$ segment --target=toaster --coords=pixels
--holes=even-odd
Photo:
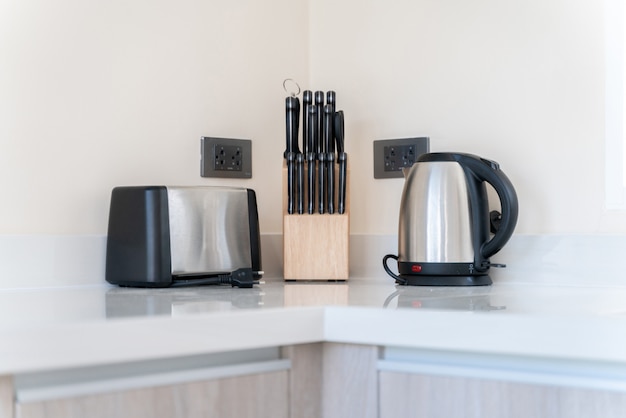
[[[113,188],[111,195],[106,252],[105,280],[114,285],[140,287],[162,287],[209,284],[229,284],[240,287],[251,287],[262,274],[259,224],[255,190],[243,188],[201,186],[197,187],[145,186],[126,186]]]

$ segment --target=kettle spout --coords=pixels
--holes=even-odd
[[[410,167],[402,167],[402,172],[405,180],[406,180],[412,167],[413,166],[408,166]]]

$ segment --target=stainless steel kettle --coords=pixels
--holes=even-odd
[[[399,255],[386,255],[383,260],[384,269],[400,284],[436,286],[441,285],[453,286],[488,285],[492,283],[488,273],[490,266],[504,266],[490,263],[489,258],[501,250],[513,233],[518,217],[518,199],[512,184],[496,162],[468,154],[456,153],[430,153],[421,155],[414,165],[407,171],[399,215]],[[500,201],[501,213],[494,211],[490,213],[485,183],[489,183],[495,189]],[[397,259],[399,276],[393,273],[387,265],[388,258]]]

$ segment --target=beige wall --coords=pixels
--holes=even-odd
[[[375,233],[395,233],[402,181],[374,180],[371,172],[372,140],[425,134],[431,137],[431,150],[471,152],[498,161],[517,189],[520,201],[520,218],[516,232],[526,233],[626,231],[625,214],[612,219],[604,212],[604,123],[603,10],[601,0],[556,1],[482,0],[469,1],[447,0],[342,0],[314,0],[312,10],[310,70],[313,84],[333,86],[341,93],[340,106],[347,109],[347,146],[352,156],[357,193],[353,194],[355,229]]]
[[[258,1],[246,0],[130,0],[36,0],[0,1],[0,187],[2,194],[0,209],[0,234],[106,234],[110,191],[113,186],[138,184],[199,185],[244,185],[258,190],[264,230],[279,230],[274,199],[279,193],[280,168],[284,146],[284,105],[283,78],[291,77],[305,81],[308,77],[308,22],[306,2],[285,0]],[[203,135],[253,139],[253,179],[246,181],[203,179],[199,175],[200,139]]]
[[[176,1],[25,0],[0,2],[0,185],[3,195],[0,207],[0,234],[105,234],[110,188],[125,184],[242,185],[258,190],[262,233],[281,232],[280,170],[284,139],[283,78],[293,77],[305,88],[337,90],[339,107],[346,112],[346,141],[352,168],[352,233],[395,234],[402,180],[374,180],[372,172],[372,140],[420,135],[430,136],[432,151],[466,151],[497,160],[517,188],[521,204],[518,233],[626,232],[626,215],[604,213],[603,9],[597,0],[551,1],[356,0]],[[253,180],[206,180],[199,176],[199,139],[202,134],[253,139]]]

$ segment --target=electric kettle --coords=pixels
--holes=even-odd
[[[388,254],[383,259],[384,270],[400,284],[407,285],[448,286],[490,285],[492,281],[488,274],[490,267],[505,267],[490,262],[489,258],[502,249],[512,235],[518,218],[518,202],[516,193],[510,181],[500,169],[498,163],[474,155],[459,153],[428,153],[420,156],[414,165],[405,171],[405,180],[399,216],[398,256]],[[485,183],[489,183],[495,189],[500,201],[501,213],[495,211],[489,212],[489,202]],[[397,260],[398,275],[393,273],[387,263],[389,258]]]

